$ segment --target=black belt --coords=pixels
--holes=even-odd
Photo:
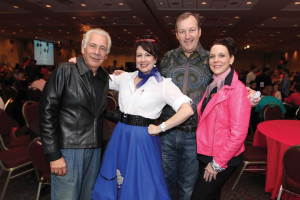
[[[147,118],[141,117],[143,116],[133,115],[121,113],[121,115],[120,122],[121,122],[125,123],[129,125],[140,126],[149,126],[149,124],[153,124],[155,120]]]
[[[179,126],[172,128],[175,130],[179,130],[185,132],[196,132],[197,128],[196,126]]]

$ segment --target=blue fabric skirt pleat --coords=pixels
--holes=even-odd
[[[92,196],[92,200],[170,200],[167,189],[163,173],[161,158],[161,149],[159,136],[151,136],[148,132],[148,127],[132,126],[119,122],[115,128],[105,152],[101,169],[96,181]]]

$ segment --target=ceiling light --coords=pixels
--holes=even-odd
[[[11,33],[14,35],[17,33],[15,32]]]
[[[123,29],[124,32],[128,31],[126,30],[128,29]]]
[[[72,19],[76,19],[75,15],[74,17],[73,15]]]
[[[125,4],[121,2],[117,4],[120,6],[123,6]]]
[[[164,3],[163,2],[159,2],[159,5],[164,5]]]
[[[49,4],[45,5],[45,7],[49,8],[53,7]]]
[[[241,18],[238,16],[233,17],[236,19],[237,19]]]
[[[20,6],[14,5],[13,8],[18,9],[19,7]]]
[[[292,25],[295,27],[296,27],[299,25],[297,24]]]
[[[133,19],[136,19],[136,16],[132,16]]]
[[[57,31],[61,32],[63,30],[60,29]]]
[[[248,45],[245,47],[249,49],[250,47],[250,45]]]
[[[46,17],[43,19],[47,20],[50,18]]]
[[[116,25],[116,22],[113,22],[113,25]]]
[[[88,5],[84,3],[79,4],[82,6],[80,7],[86,7]]]
[[[38,37],[36,36],[33,38],[38,39]]]
[[[106,16],[103,16],[100,18],[105,19],[106,19]]]
[[[203,5],[206,5],[208,3],[204,1],[205,2],[200,3]]]
[[[166,16],[164,17],[168,19],[169,17],[170,16]]]
[[[300,5],[300,1],[297,1],[293,3],[296,5]]]
[[[251,5],[252,3],[252,1],[247,1],[246,3],[247,5]]]
[[[227,24],[230,26],[232,26],[232,23]]]
[[[264,26],[264,24],[261,24],[261,26]]]
[[[272,17],[273,21],[274,20],[278,18],[275,16]]]

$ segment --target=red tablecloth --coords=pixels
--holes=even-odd
[[[282,183],[283,173],[283,164],[282,162],[285,151],[291,146],[295,145],[300,144],[300,120],[272,120],[270,121],[266,121],[258,124],[254,137],[253,146],[259,146],[266,147],[268,152],[267,157],[267,168],[266,177],[265,192],[271,192],[271,199],[275,199],[278,195],[279,190]]]

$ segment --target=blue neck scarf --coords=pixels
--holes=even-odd
[[[162,77],[158,71],[157,67],[155,65],[149,74],[145,74],[140,71],[138,73],[138,77],[142,79],[136,86],[138,88],[139,88],[146,83],[148,79],[152,76],[154,76],[157,82],[161,82],[163,80]]]

